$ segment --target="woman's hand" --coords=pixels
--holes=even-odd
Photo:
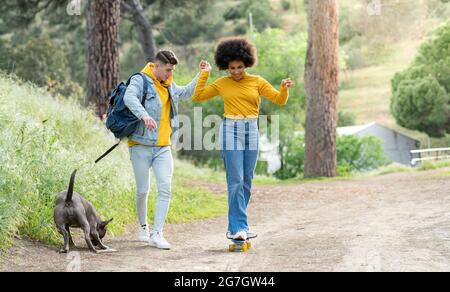
[[[285,79],[283,79],[281,83],[281,85],[289,89],[293,84],[291,79],[289,78]]]
[[[202,71],[211,72],[212,68],[210,64],[206,60],[202,60],[199,65],[199,69]]]

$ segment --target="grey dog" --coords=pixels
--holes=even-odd
[[[110,249],[102,243],[102,239],[105,235],[107,230],[107,226],[113,219],[102,221],[92,204],[86,200],[79,194],[73,191],[76,171],[75,169],[71,176],[68,190],[60,192],[56,200],[56,204],[54,210],[54,221],[59,233],[63,235],[64,239],[64,247],[59,251],[66,254],[69,250],[69,244],[75,246],[72,239],[69,228],[72,227],[77,227],[83,229],[85,240],[91,252],[98,253],[95,247],[96,246],[103,250]]]

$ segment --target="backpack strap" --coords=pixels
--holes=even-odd
[[[132,74],[128,79],[126,83],[126,87],[128,87],[131,81],[131,78],[137,75],[141,76],[143,80],[143,94],[141,102],[142,106],[144,106],[144,102],[146,97],[147,97],[148,91],[148,81],[144,74],[140,72],[139,72]]]
[[[143,94],[141,103],[143,107],[144,106],[145,100],[148,93],[148,81],[146,77],[140,72],[136,73],[135,73],[129,77],[126,83],[126,88],[130,84],[131,78],[136,75],[140,75],[142,77],[143,81]],[[111,147],[103,154],[98,158],[96,159],[94,163],[96,164],[98,162],[106,156],[111,152],[120,144],[121,140],[119,140],[116,144]]]
[[[102,155],[98,158],[96,159],[94,163],[96,164],[98,162],[106,156],[112,151],[119,145],[121,140],[118,141],[120,142],[118,142],[110,148]]]

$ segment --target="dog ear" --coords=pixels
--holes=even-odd
[[[104,221],[100,224],[102,224],[102,226],[106,227],[109,223],[113,221],[113,218],[110,219],[106,221]]]

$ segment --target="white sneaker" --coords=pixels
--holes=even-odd
[[[167,249],[167,250],[171,248],[171,245],[167,242],[163,236],[162,232],[153,232],[150,238],[149,242],[150,246],[156,247],[160,249]]]
[[[247,239],[257,238],[256,237],[258,236],[257,233],[252,230],[248,230],[246,233],[247,235]],[[234,239],[232,238],[236,235],[232,235],[230,231],[227,231],[226,236],[229,239]]]
[[[138,241],[147,242],[150,240],[149,230],[148,229],[147,225],[141,225],[143,226],[139,226],[138,237]]]
[[[257,237],[257,233],[252,230],[248,230],[247,233],[247,237],[248,239],[255,238]]]
[[[237,234],[232,235],[232,239],[236,240],[240,240],[244,241],[247,240],[247,233],[244,231],[242,230],[236,233]]]

